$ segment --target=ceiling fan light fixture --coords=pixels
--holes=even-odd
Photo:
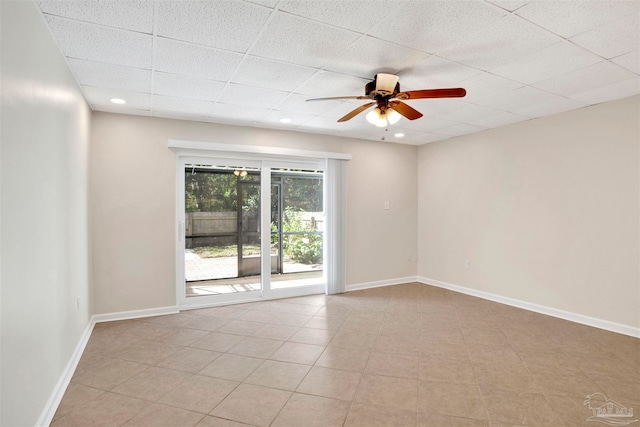
[[[401,116],[398,112],[392,109],[388,109],[386,112],[386,117],[388,121],[391,125],[395,124],[400,120]]]
[[[370,123],[378,127],[383,127],[387,126],[387,122],[386,115],[382,113],[382,112],[378,106],[366,115],[366,120]]]

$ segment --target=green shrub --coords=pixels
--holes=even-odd
[[[293,234],[283,236],[283,249],[284,255],[299,263],[308,264],[318,264],[322,263],[323,249],[322,234]],[[283,233],[313,233],[317,231],[315,224],[302,222],[302,212],[295,211],[290,207],[285,208],[285,220],[283,223]],[[272,223],[272,231],[277,231],[276,225]],[[273,235],[272,237],[272,243],[276,243]]]
[[[290,235],[291,240],[285,252],[285,254],[291,257],[294,261],[305,264],[318,264],[322,263],[322,253],[323,251],[322,236],[318,234],[312,234],[308,235]]]

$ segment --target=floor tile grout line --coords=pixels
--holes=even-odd
[[[124,321],[114,324],[115,328],[96,328],[91,338],[101,337],[96,346],[89,346],[85,351],[85,355],[97,356],[95,363],[90,364],[91,369],[108,365],[115,360],[144,366],[142,370],[107,390],[103,387],[87,386],[80,382],[72,381],[72,383],[99,391],[103,394],[108,393],[131,397],[114,391],[121,384],[151,368],[168,370],[185,374],[190,378],[197,378],[196,375],[203,377],[211,377],[200,373],[203,368],[195,371],[187,371],[158,365],[184,349],[190,348],[206,351],[213,351],[191,346],[196,341],[174,343],[169,339],[172,334],[188,330],[197,330],[205,336],[221,328],[233,320],[241,320],[237,317],[213,317],[227,322],[217,327],[214,331],[192,328],[188,327],[187,323],[181,324],[179,315],[171,315],[163,318],[171,320],[154,323],[152,319]],[[345,423],[354,406],[357,395],[361,388],[377,342],[381,337],[398,336],[395,332],[402,332],[402,326],[396,325],[385,331],[385,328],[394,323],[394,317],[402,312],[403,300],[417,297],[420,301],[419,305],[409,308],[413,311],[420,314],[420,342],[417,350],[418,372],[417,380],[418,385],[416,406],[415,411],[416,423],[420,414],[419,408],[420,402],[420,364],[423,357],[422,344],[425,330],[429,325],[424,321],[428,318],[437,319],[437,314],[429,316],[425,304],[428,299],[428,294],[423,291],[417,294],[413,292],[402,292],[402,287],[388,289],[383,292],[372,291],[359,293],[343,299],[346,304],[338,303],[338,307],[350,307],[344,317],[335,317],[342,320],[337,328],[312,328],[314,329],[331,331],[332,337],[321,344],[309,343],[322,348],[322,352],[315,359],[312,365],[306,365],[310,368],[294,390],[285,390],[290,393],[288,400],[280,409],[281,412],[298,388],[313,368],[317,366],[317,362],[340,331],[357,331],[358,322],[346,322],[345,319],[363,319],[368,318],[370,323],[375,320],[376,324],[370,330],[376,334],[371,347],[366,349],[367,358],[363,370],[359,372],[359,381],[343,421]],[[537,382],[532,366],[527,360],[537,360],[530,357],[523,358],[530,351],[527,346],[517,345],[514,339],[517,335],[504,332],[508,329],[505,324],[500,324],[494,329],[490,322],[483,322],[482,326],[477,328],[471,327],[469,323],[478,314],[494,320],[503,320],[508,316],[492,304],[475,304],[476,300],[465,297],[451,298],[453,294],[445,293],[449,296],[439,303],[446,302],[447,306],[455,308],[456,329],[462,334],[462,343],[465,347],[465,353],[470,366],[485,409],[487,421],[492,424],[485,398],[486,390],[493,389],[490,387],[480,387],[477,372],[474,368],[475,364],[471,361],[471,351],[470,344],[477,340],[477,336],[471,334],[471,342],[468,334],[462,332],[472,330],[485,331],[491,339],[499,332],[508,349],[516,355],[518,362],[518,366],[522,366],[526,375],[533,378]],[[535,325],[544,325],[548,328],[544,335],[556,342],[565,335],[569,336],[574,335],[574,339],[564,345],[560,344],[554,345],[551,353],[561,355],[562,360],[573,361],[583,356],[588,357],[587,346],[594,344],[598,354],[602,355],[603,359],[613,354],[614,359],[624,364],[624,368],[632,368],[633,364],[627,362],[623,356],[619,355],[614,351],[617,347],[606,348],[619,340],[623,354],[635,351],[636,347],[635,341],[631,343],[627,340],[620,339],[613,335],[614,339],[608,340],[608,336],[593,332],[589,329],[582,329],[569,323],[567,328],[555,333],[550,332],[551,322],[558,322],[544,317],[537,321]],[[175,347],[175,351],[162,357],[156,361],[140,361],[140,358],[132,357],[128,358],[127,351],[121,352],[117,347],[106,353],[102,349],[110,339],[117,341],[123,338],[144,346],[149,344],[152,349],[155,345]],[[310,315],[308,320],[303,323],[291,327],[294,332],[285,339],[266,338],[261,336],[236,334],[240,341],[253,337],[262,339],[282,342],[278,348],[282,347],[285,343],[309,344],[304,342],[299,343],[293,338],[296,333],[306,326],[309,321],[315,317],[319,319],[324,318],[327,323],[336,324],[330,320],[333,316],[316,316],[321,309],[327,307],[328,300],[316,310],[314,315]],[[552,389],[539,385],[538,389],[530,391],[544,398],[549,406],[553,395]],[[578,366],[578,372],[600,387],[600,381],[596,382],[594,378],[599,377],[584,366]],[[236,381],[236,385],[221,402],[229,396],[241,384],[250,384],[245,382],[252,374],[248,373],[242,381]],[[277,349],[268,357],[258,357],[262,362],[251,371],[254,372],[267,362]],[[245,313],[250,311],[259,312],[258,307],[253,305],[242,308]],[[260,322],[266,328],[277,328],[283,325]],[[154,400],[141,399],[156,404],[161,400],[166,393]],[[393,378],[405,378],[394,374],[375,374]],[[223,354],[233,355],[228,347],[224,352],[217,352],[219,357]],[[526,328],[526,319],[524,319],[521,326],[512,329],[516,331],[521,327]],[[608,344],[598,344],[599,340],[605,338]],[[74,408],[58,419],[65,417],[77,409]],[[376,403],[376,406],[388,408],[392,406]],[[558,423],[566,424],[566,422],[560,417]],[[555,415],[558,415],[556,409],[550,406]],[[280,388],[268,386],[270,388],[281,390]],[[367,315],[368,312],[379,315]],[[407,323],[406,318],[400,324]],[[182,379],[182,384],[189,379]],[[503,390],[499,386],[496,390]],[[557,323],[562,326],[566,323]],[[465,320],[460,316],[464,314]],[[145,336],[145,331],[150,334]],[[390,354],[396,354],[393,350]],[[165,406],[175,407],[169,404]],[[405,310],[409,309],[406,305]],[[227,333],[227,335],[236,335]],[[507,387],[506,391],[510,392]]]

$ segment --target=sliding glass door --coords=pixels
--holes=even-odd
[[[286,170],[280,169],[271,172],[271,208],[272,216],[271,229],[272,251],[276,253],[277,269],[272,270],[271,289],[284,289],[292,287],[313,286],[323,284],[323,230],[324,222],[323,199],[323,175],[322,171],[292,169]]]
[[[178,267],[183,273],[184,292],[179,299],[186,305],[209,305],[324,292],[324,178],[322,169],[303,168],[260,162],[236,160],[193,159],[185,158],[180,168],[183,202],[179,212],[183,219],[184,264]]]
[[[185,164],[184,169],[185,225],[185,270],[186,296],[213,295],[261,291],[260,272],[260,170],[254,167],[193,164]]]

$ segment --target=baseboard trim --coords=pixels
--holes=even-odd
[[[416,276],[412,276],[408,277],[383,280],[379,281],[369,282],[357,284],[347,285],[345,291],[348,292],[367,289],[409,283],[418,281]]]
[[[636,328],[631,326],[592,317],[537,304],[502,296],[457,285],[433,279],[418,276],[417,281],[421,283],[446,289],[492,301],[519,308],[586,325],[637,338],[640,338],[640,328]]]
[[[36,423],[37,427],[45,427],[50,425],[78,364],[87,344],[96,323],[130,319],[147,317],[166,314],[172,314],[180,312],[178,306],[171,306],[169,307],[164,307],[94,315],[90,319],[70,359],[61,375]]]
[[[141,318],[162,315],[179,313],[180,309],[178,306],[169,306],[163,307],[128,311],[109,313],[93,315],[92,320],[95,323]]]
[[[95,322],[90,320],[85,329],[71,357],[61,375],[41,414],[36,423],[37,427],[45,427],[50,425],[67,388],[79,362],[82,355],[92,333]]]

